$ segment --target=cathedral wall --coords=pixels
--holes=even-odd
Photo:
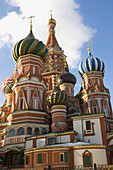
[[[81,142],[82,141],[91,143],[100,144],[104,144],[106,143],[102,143],[105,142],[103,138],[106,137],[103,135],[105,135],[103,131],[102,132],[102,128],[104,128],[104,125],[101,123],[103,123],[100,118],[101,117],[94,116],[96,115],[88,116],[88,114],[85,118],[85,116],[82,118],[78,117],[78,118],[76,117],[73,121],[73,125],[74,129],[78,134],[77,136]]]
[[[83,158],[85,152],[90,152],[92,159],[91,157],[92,165],[95,163],[100,165],[103,164],[104,164],[104,165],[108,163],[107,160],[106,151],[107,150],[103,148],[102,150],[100,145],[100,148],[96,148],[96,144],[95,147],[94,145],[92,149],[91,149],[86,146],[86,148],[82,149],[74,150],[74,164],[77,165],[84,165]]]

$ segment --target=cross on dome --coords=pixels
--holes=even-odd
[[[52,18],[52,14],[53,10],[51,10],[49,11],[51,15],[51,20]]]
[[[91,53],[90,48],[90,44],[89,46],[90,42],[90,41],[85,42],[88,43],[88,52],[89,56]]]
[[[31,16],[27,18],[30,19],[30,30],[32,30],[32,19],[36,16]]]

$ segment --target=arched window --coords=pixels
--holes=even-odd
[[[33,100],[33,107],[34,109],[38,109],[38,97],[34,97]]]
[[[29,127],[27,129],[27,134],[32,135],[32,129],[33,128]]]
[[[34,132],[36,136],[37,135],[39,134],[39,129],[40,128],[36,127]]]
[[[22,127],[18,129],[17,135],[23,135],[24,133],[24,127],[23,129]]]
[[[60,161],[63,162],[64,160],[64,154],[62,152],[60,155]]]
[[[42,134],[46,134],[46,128],[42,128]]]
[[[9,133],[9,136],[15,136],[15,130],[13,129],[11,129]]]
[[[58,117],[56,117],[55,120],[55,125],[58,126]]]

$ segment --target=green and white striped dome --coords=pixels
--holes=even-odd
[[[18,58],[23,55],[30,54],[38,55],[39,56],[45,61],[47,60],[48,52],[48,50],[43,42],[38,40],[38,39],[35,38],[32,32],[32,30],[30,30],[30,32],[28,36],[24,39],[21,40],[14,45],[12,52],[13,58],[16,63],[18,59]]]

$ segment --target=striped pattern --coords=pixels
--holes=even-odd
[[[12,93],[12,88],[14,83],[13,83],[6,85],[4,89],[3,90],[5,94]]]
[[[91,55],[89,55],[85,60],[80,63],[79,68],[79,73],[82,75],[87,72],[94,71],[99,71],[104,73],[105,71],[105,67],[104,62],[100,60],[100,59],[95,57]]]
[[[59,85],[65,83],[72,83],[74,86],[76,82],[76,79],[74,75],[66,71],[67,72],[62,73],[58,78],[58,83]]]
[[[7,94],[12,92],[12,87],[14,83],[15,75],[15,73],[14,73],[8,77],[3,81],[1,85],[1,89],[3,93]],[[19,74],[17,70],[16,75],[17,78]]]
[[[58,92],[58,90],[54,90],[50,96],[48,97],[47,102],[48,106],[50,107],[54,105],[68,105],[69,100],[67,95],[63,92],[59,90]]]
[[[44,61],[48,60],[47,59],[48,54],[48,50],[45,45],[44,45],[42,41],[40,41],[37,39],[35,39],[34,34],[33,36],[32,30],[31,30],[28,36],[24,39],[23,39],[16,43],[14,47],[13,48],[12,54],[13,56],[14,61],[17,62],[17,61],[19,57],[20,56],[28,54],[32,54],[41,56]]]

